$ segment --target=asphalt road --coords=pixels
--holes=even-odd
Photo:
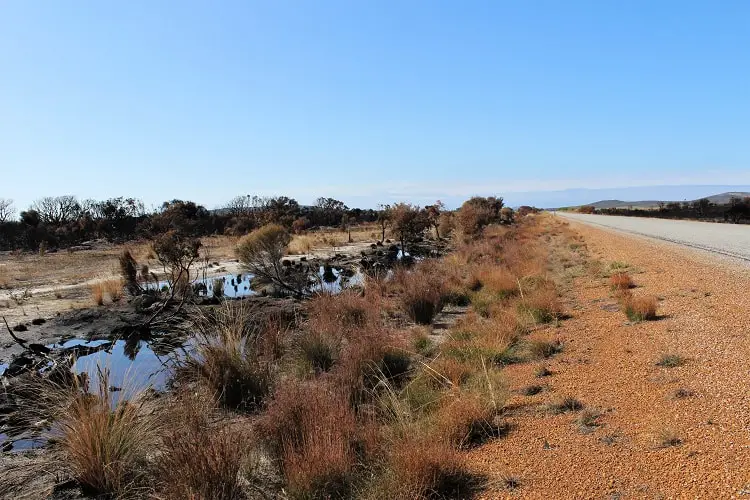
[[[557,215],[584,223],[671,242],[742,260],[750,265],[750,225],[741,225],[664,219],[582,214],[572,213],[556,212]]]

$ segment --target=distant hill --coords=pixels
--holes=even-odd
[[[657,200],[631,201],[615,200],[603,200],[589,204],[597,209],[620,208],[656,209],[661,201]],[[750,192],[727,192],[706,197],[711,203],[719,205],[728,204],[732,197],[750,197]],[[676,200],[664,200],[664,204]],[[696,200],[688,200],[692,202]]]

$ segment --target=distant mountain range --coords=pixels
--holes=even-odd
[[[594,203],[586,204],[594,207],[597,209],[622,208],[629,208],[650,209],[657,208],[661,202],[668,203],[676,200],[650,200],[634,201],[612,200],[602,200]],[[738,198],[750,197],[750,192],[725,192],[723,193],[705,197],[712,203],[719,205],[728,204],[733,196]],[[680,200],[680,203],[685,202]]]

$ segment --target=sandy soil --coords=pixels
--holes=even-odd
[[[605,279],[593,272],[576,278],[566,300],[571,318],[533,336],[562,338],[565,351],[546,363],[554,375],[536,379],[534,371],[538,364],[511,365],[506,371],[513,393],[506,417],[513,427],[507,437],[490,443],[469,453],[472,467],[498,485],[482,495],[486,498],[733,498],[750,494],[750,371],[747,366],[750,355],[750,302],[748,269],[670,244],[600,229],[573,222],[571,226],[585,238],[592,259],[626,262],[634,267],[635,294],[653,294],[660,298],[659,321],[630,324],[617,308]],[[572,396],[601,413],[598,427],[582,429],[575,423],[580,413],[551,414],[545,406],[564,396]],[[664,353],[676,353],[688,358],[683,366],[665,369],[655,364]],[[523,397],[517,389],[533,384],[543,385],[542,393]],[[663,437],[670,432],[682,441],[678,446],[663,446]],[[510,476],[520,481],[520,487],[511,491],[503,487]],[[687,397],[676,397],[677,389],[684,389]]]

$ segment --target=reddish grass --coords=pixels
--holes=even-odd
[[[487,265],[475,267],[473,274],[474,278],[481,283],[483,289],[502,298],[508,297],[518,293],[518,283],[516,279],[507,268],[499,266]]]
[[[228,500],[242,497],[243,493],[241,472],[252,466],[249,459],[252,444],[246,432],[225,423],[211,423],[214,408],[203,398],[191,396],[178,399],[168,417],[172,424],[164,437],[157,467],[160,493],[168,498],[208,498],[220,500]]]
[[[618,272],[611,275],[610,280],[610,286],[612,290],[628,290],[634,286],[632,279],[628,273],[624,272]]]
[[[398,272],[395,279],[400,291],[398,299],[403,310],[410,318],[418,324],[431,324],[433,319],[442,309],[446,292],[445,280],[441,276],[437,267],[425,263],[410,272]]]
[[[379,323],[380,319],[380,302],[377,297],[365,297],[354,291],[346,291],[337,295],[323,294],[312,299],[307,306],[311,328],[317,329],[319,331],[343,330],[347,331]]]
[[[311,497],[341,496],[347,490],[356,462],[354,440],[356,425],[354,413],[344,396],[331,385],[321,381],[304,382],[289,381],[279,388],[267,411],[258,424],[260,430],[267,438],[271,447],[281,459],[283,471],[294,496]]]
[[[482,401],[478,394],[464,393],[450,399],[437,412],[436,431],[435,438],[444,439],[457,448],[463,448],[478,444],[498,434],[498,428],[493,421],[499,410],[486,401]]]
[[[394,443],[390,458],[389,468],[392,474],[392,478],[381,493],[382,498],[408,499],[421,498],[470,498],[478,485],[477,478],[468,473],[463,455],[445,441],[427,438],[408,437]]]
[[[638,322],[642,321],[653,320],[657,319],[657,313],[658,301],[656,297],[652,296],[647,296],[635,297],[629,296],[624,299],[623,304],[623,308],[624,312],[630,321]]]

